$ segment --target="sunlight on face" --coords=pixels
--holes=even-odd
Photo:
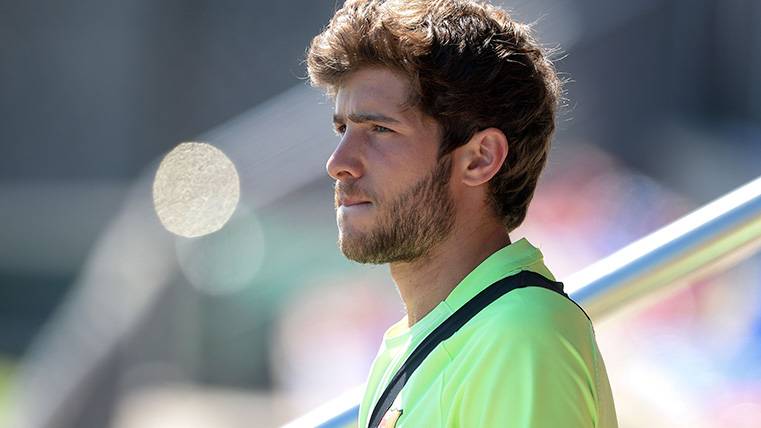
[[[367,68],[356,71],[346,79],[338,89],[333,122],[340,141],[326,165],[329,174],[335,181],[335,201],[339,238],[339,247],[346,257],[357,262],[379,264],[397,262],[412,262],[427,255],[450,234],[454,226],[455,206],[449,187],[451,164],[449,156],[438,159],[440,135],[437,123],[431,118],[425,117],[420,110],[408,105],[410,86],[405,78],[387,69],[379,68]]]
[[[348,259],[363,263],[380,264],[396,262],[412,262],[429,255],[433,248],[445,240],[453,229],[456,215],[454,202],[448,188],[451,165],[448,158],[444,158],[423,178],[410,186],[391,200],[381,202],[377,207],[376,221],[372,228],[364,232],[351,230],[339,214],[337,220],[339,228],[339,248]]]
[[[153,183],[153,197],[155,210],[162,224],[169,231],[182,237],[197,237],[212,233],[222,228],[227,222],[235,210],[240,197],[240,181],[234,165],[224,153],[210,144],[193,142],[180,144],[167,154],[160,164]]]

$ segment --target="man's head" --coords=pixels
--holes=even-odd
[[[332,19],[328,27],[312,41],[307,58],[310,79],[314,85],[325,88],[336,100],[335,124],[342,139],[327,164],[329,174],[336,180],[336,194],[342,251],[354,260],[369,262],[411,261],[425,255],[451,231],[461,204],[473,202],[463,195],[481,191],[483,208],[509,231],[522,223],[547,156],[560,88],[554,69],[524,25],[512,21],[505,12],[490,5],[461,0],[416,1],[412,0],[348,0]],[[370,204],[346,206],[363,199]]]

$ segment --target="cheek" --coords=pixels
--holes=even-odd
[[[395,199],[401,194],[406,192],[410,186],[417,182],[420,178],[419,171],[414,169],[404,168],[386,169],[379,171],[372,181],[372,190],[380,203],[391,201]]]
[[[380,204],[391,199],[398,192],[400,181],[403,179],[402,174],[403,170],[399,165],[397,160],[390,156],[378,153],[375,153],[367,158],[366,170],[364,180],[360,180],[359,187],[367,192],[369,196]]]
[[[419,178],[415,177],[404,177],[398,174],[390,174],[375,181],[372,188],[373,194],[373,198],[377,207],[383,210],[387,210],[403,195],[409,191],[411,185],[415,184]]]
[[[435,166],[437,157],[437,145],[430,146],[422,141],[409,138],[400,138],[372,142],[367,145],[366,157],[365,186],[360,186],[372,193],[380,204],[394,199],[420,180]]]

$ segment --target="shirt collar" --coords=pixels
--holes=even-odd
[[[444,301],[439,304],[430,312],[410,328],[407,325],[407,320],[406,316],[389,328],[383,336],[388,347],[405,341],[412,337],[425,334],[487,287],[505,277],[523,270],[528,270],[541,274],[547,278],[554,281],[554,277],[544,264],[542,252],[523,238],[495,252],[482,262],[462,280],[450,293]]]
[[[444,302],[453,313],[484,289],[503,278],[523,270],[530,270],[543,275],[551,280],[555,279],[544,264],[542,252],[523,238],[518,241],[510,244],[495,252],[482,262],[457,285],[447,297]]]

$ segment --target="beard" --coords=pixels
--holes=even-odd
[[[339,248],[348,259],[361,263],[378,264],[397,262],[412,262],[428,256],[433,248],[446,239],[452,231],[455,221],[455,205],[448,187],[451,170],[451,156],[447,155],[438,161],[434,169],[416,183],[388,202],[375,200],[376,220],[370,231],[362,232],[345,227],[339,223]]]

